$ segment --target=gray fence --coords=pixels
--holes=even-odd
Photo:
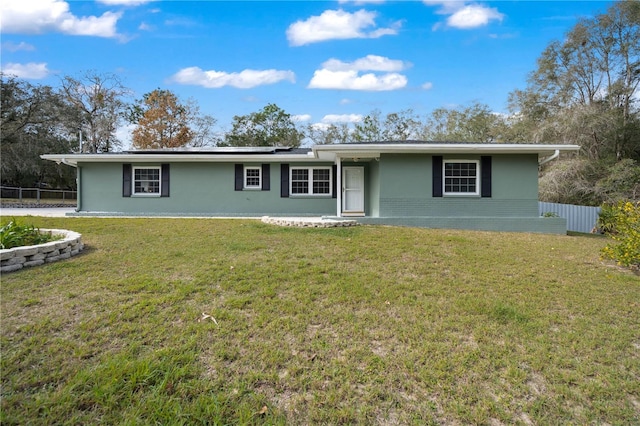
[[[0,186],[0,200],[3,205],[16,203],[21,204],[41,204],[46,205],[53,204],[76,205],[77,192],[73,190],[58,190],[38,188],[27,188]]]
[[[539,202],[539,211],[540,215],[551,213],[555,213],[560,217],[567,218],[567,230],[571,231],[587,233],[591,232],[595,226],[598,219],[601,208],[597,207],[582,206],[545,202]]]

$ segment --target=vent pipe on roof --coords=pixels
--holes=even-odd
[[[539,166],[541,166],[547,163],[548,162],[553,160],[559,157],[560,151],[561,150],[556,149],[553,155],[541,161],[539,161]]]

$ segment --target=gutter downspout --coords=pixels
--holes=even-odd
[[[539,166],[541,166],[559,157],[560,153],[560,150],[556,149],[553,155],[541,161],[539,161]]]

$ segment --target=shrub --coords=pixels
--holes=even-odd
[[[14,218],[5,225],[0,228],[0,249],[7,249],[15,247],[41,244],[57,239],[49,233],[40,232],[40,230],[32,225],[22,225],[17,223]]]
[[[615,260],[620,266],[640,268],[640,202],[622,201],[615,203],[603,205],[598,224],[599,228],[612,237],[617,242],[603,247],[602,253],[603,257]]]
[[[616,228],[616,223],[619,210],[616,203],[604,203],[601,207],[596,225],[597,231],[603,234],[613,235],[617,233]]]

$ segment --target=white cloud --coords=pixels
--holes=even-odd
[[[273,84],[282,81],[289,81],[295,84],[295,74],[289,70],[285,71],[272,69],[266,70],[255,70],[247,69],[237,73],[230,73],[212,70],[205,71],[198,67],[189,67],[180,70],[170,78],[173,81],[181,84],[196,85],[208,88],[218,88],[228,86],[245,89],[263,85]]]
[[[164,21],[165,26],[185,27],[190,28],[188,27],[193,27],[198,25],[196,21],[188,18],[186,17],[175,17],[177,18],[168,19]]]
[[[142,22],[138,27],[139,30],[144,31],[151,31],[155,29],[153,26],[148,24],[144,22]]]
[[[360,76],[357,71],[333,71],[325,69],[316,70],[307,88],[328,89],[361,90],[364,91],[383,91],[396,90],[405,87],[407,83],[407,78],[403,75],[396,73],[390,73],[379,76],[372,73],[368,73]]]
[[[2,43],[2,50],[6,50],[11,52],[24,51],[34,51],[35,47],[32,45],[25,42],[15,43],[14,43],[10,41]]]
[[[291,116],[291,120],[295,122],[306,122],[311,120],[311,115],[307,114],[301,114],[299,115],[293,115]]]
[[[331,124],[325,123],[315,123],[311,124],[311,126],[313,129],[318,130],[325,131],[329,129],[330,125]]]
[[[421,85],[422,89],[426,90],[430,90],[433,86],[434,85],[430,82],[425,82],[422,86]]]
[[[474,28],[487,25],[492,20],[502,21],[504,15],[494,8],[490,8],[479,5],[468,5],[456,12],[447,19],[447,24],[451,27],[465,29]]]
[[[48,76],[50,72],[47,68],[47,63],[29,63],[25,64],[11,63],[6,63],[2,68],[2,72],[8,75],[14,75],[20,78],[27,79],[42,79]]]
[[[307,88],[330,89],[338,89],[372,91],[384,91],[401,89],[407,85],[407,78],[403,75],[393,71],[399,71],[410,65],[404,62],[374,55],[369,55],[349,63],[333,58],[323,63],[321,69],[315,71]],[[372,72],[360,75],[360,71],[381,71],[387,73],[379,75]]]
[[[358,59],[350,63],[341,61],[333,58],[326,61],[322,64],[322,68],[334,71],[347,71],[351,70],[358,71],[365,71],[363,70],[389,72],[400,71],[411,65],[400,60],[393,60],[385,57],[374,55],[367,55],[366,57]]]
[[[505,15],[499,12],[496,8],[492,8],[479,4],[468,4],[463,1],[433,0],[425,0],[422,2],[429,6],[440,6],[436,13],[444,15],[449,15],[446,21],[447,26],[460,29],[468,29],[475,28],[487,25],[493,20],[502,21]],[[441,23],[437,23],[433,26],[433,30],[437,30],[441,27]]]
[[[95,16],[77,17],[70,12],[68,2],[61,0],[3,0],[0,4],[0,20],[2,24],[1,31],[5,33],[38,34],[49,32],[59,32],[64,34],[105,37],[117,37],[116,25],[122,13],[106,12],[99,17]]]
[[[311,43],[335,39],[370,38],[377,38],[386,35],[391,35],[396,34],[402,22],[395,22],[391,27],[375,29],[376,23],[375,24],[376,13],[364,10],[360,10],[352,13],[340,9],[338,10],[327,10],[318,16],[313,16],[304,21],[299,20],[289,26],[286,32],[290,45],[295,46],[299,46]],[[367,32],[367,28],[375,28],[371,31]]]
[[[339,103],[340,105],[344,105],[349,104],[354,102],[353,100],[346,98],[342,98]]]
[[[322,122],[326,124],[333,123],[353,123],[362,122],[363,116],[359,114],[328,114],[323,117]]]
[[[439,0],[423,0],[423,3],[428,6],[440,6],[437,12],[439,14],[451,14],[455,12],[461,8],[465,5],[464,1]]]

